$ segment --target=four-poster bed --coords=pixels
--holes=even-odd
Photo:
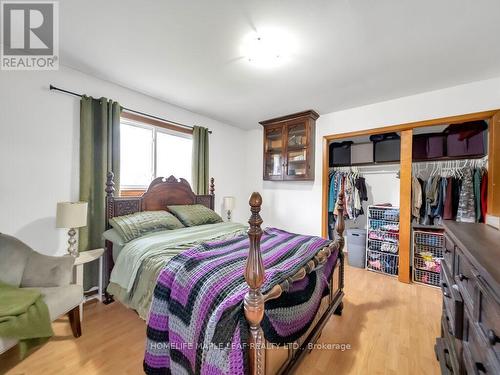
[[[309,350],[309,345],[317,340],[325,324],[333,313],[341,316],[344,281],[344,248],[343,192],[340,192],[337,203],[339,213],[336,225],[337,237],[333,242],[314,237],[295,235],[272,228],[261,230],[263,221],[260,215],[262,199],[259,193],[253,193],[249,201],[251,214],[247,236],[241,236],[232,240],[247,241],[243,249],[245,260],[238,275],[242,280],[241,311],[246,327],[241,336],[249,344],[244,347],[245,365],[250,374],[261,374],[290,373]],[[142,211],[167,210],[167,206],[200,204],[211,209],[214,207],[214,179],[210,181],[210,195],[197,195],[193,193],[187,181],[183,179],[178,180],[174,177],[155,179],[141,197],[114,197],[113,175],[109,173],[106,190],[106,215],[108,220],[114,217]],[[293,342],[276,345],[266,337],[271,320],[272,304],[278,305],[289,298],[299,284],[315,277],[320,272],[325,272],[325,287],[321,294],[321,298],[308,325]],[[289,239],[299,238],[304,243],[318,243],[320,247],[310,250],[308,258],[296,260],[294,270],[280,270],[283,277],[275,278],[273,269],[265,269],[264,264],[269,265],[273,248],[269,246],[268,239],[277,233]],[[112,252],[112,243],[107,240],[108,256],[108,270],[111,271],[113,265]],[[161,333],[148,326],[148,341]],[[158,277],[154,298],[157,299],[159,285],[162,272]],[[160,373],[155,369],[145,365],[146,373]],[[285,253],[284,264],[295,255]],[[264,284],[270,276],[271,271],[274,284]],[[210,240],[201,245],[210,248]],[[224,272],[218,268],[213,269],[213,273]],[[155,299],[150,312],[155,313]],[[107,302],[112,301],[111,296],[107,295]]]

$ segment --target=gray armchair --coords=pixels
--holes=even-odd
[[[44,300],[48,307],[51,320],[55,320],[64,314],[68,314],[74,337],[79,337],[81,333],[79,306],[83,301],[83,289],[81,285],[71,284],[74,260],[73,256],[62,256],[58,257],[46,256],[38,253],[22,242],[14,237],[0,233],[0,281],[12,285],[23,288],[32,288],[40,290]],[[0,354],[17,344],[17,340],[0,337]]]

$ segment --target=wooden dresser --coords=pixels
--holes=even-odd
[[[500,374],[500,231],[483,224],[463,223],[445,220],[445,252],[441,272],[441,287],[443,295],[443,310],[441,322],[441,337],[437,338],[435,349],[440,365],[442,374]]]

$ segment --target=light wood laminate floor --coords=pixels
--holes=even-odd
[[[350,344],[351,350],[331,350],[315,349],[308,354],[297,370],[296,374],[361,374],[400,374],[431,375],[440,373],[433,349],[435,339],[439,334],[441,299],[439,290],[421,285],[400,283],[394,278],[346,266],[346,295],[344,301],[344,313],[342,317],[333,316],[324,328],[317,344]],[[0,373],[15,374],[72,374],[141,374],[145,337],[145,323],[133,312],[117,302],[107,306],[97,303],[85,306],[83,336],[77,339],[72,337],[67,319],[61,319],[54,323],[55,336],[45,345],[33,353],[21,363],[17,363],[16,354],[12,351],[0,357]]]

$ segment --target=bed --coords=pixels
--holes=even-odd
[[[339,215],[336,225],[337,236],[333,242],[315,237],[293,234],[274,228],[261,229],[262,220],[259,214],[263,200],[258,193],[253,193],[249,201],[251,214],[248,227],[235,223],[218,223],[147,235],[129,243],[113,258],[113,243],[106,240],[107,254],[107,274],[109,283],[105,302],[110,303],[114,298],[137,311],[143,319],[147,318],[152,298],[148,332],[148,345],[155,344],[155,349],[145,354],[145,371],[150,374],[165,373],[165,366],[174,366],[164,356],[164,352],[156,349],[161,340],[157,337],[169,337],[169,333],[155,326],[152,316],[157,317],[165,307],[163,279],[168,279],[169,275],[184,277],[183,282],[190,285],[189,273],[183,276],[174,267],[183,259],[188,263],[214,249],[218,252],[224,247],[237,246],[244,252],[244,259],[235,258],[230,267],[236,270],[234,278],[241,282],[232,295],[227,293],[226,298],[235,300],[235,311],[241,316],[242,324],[238,323],[234,329],[238,332],[237,341],[245,345],[237,350],[245,357],[237,362],[244,372],[252,374],[283,374],[292,372],[321,333],[322,329],[332,314],[341,315],[344,282],[343,195],[342,191],[338,198]],[[113,176],[110,172],[106,188],[106,214],[108,221],[115,217],[143,211],[167,210],[167,206],[200,204],[214,210],[214,179],[210,180],[209,195],[195,195],[187,181],[173,177],[155,179],[141,197],[114,197]],[[275,323],[272,318],[277,311],[288,316],[294,311],[286,305],[292,295],[307,294],[299,289],[320,279],[326,283],[314,308],[314,312],[300,332],[294,332],[293,341],[284,343],[282,336],[276,338],[270,333]],[[202,373],[228,373],[227,364],[208,368],[198,364],[200,358],[214,355],[220,363],[232,355],[231,349],[225,352],[217,348],[207,354],[199,348],[192,351],[197,363],[187,372]],[[280,254],[281,263],[272,263],[273,251],[288,251],[283,243],[300,243],[302,247],[294,246],[292,252]],[[209,337],[209,342],[221,341],[221,330],[214,327],[213,337]],[[130,278],[120,281],[116,276],[118,268],[123,268],[121,274],[129,274]],[[172,356],[173,350],[170,345],[168,354]],[[148,248],[152,251],[142,251],[142,246]],[[211,273],[222,272],[221,267]],[[226,301],[217,297],[221,304]],[[227,338],[234,341],[235,335]],[[189,322],[184,329],[189,329]],[[141,248],[137,256],[137,248]]]

